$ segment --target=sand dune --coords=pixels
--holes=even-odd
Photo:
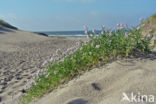
[[[26,80],[31,78],[33,73],[35,73],[38,69],[42,67],[41,64],[46,60],[50,58],[53,53],[54,52],[55,52],[57,48],[59,48],[63,50],[70,46],[78,40],[74,39],[53,38],[43,36],[28,32],[22,31],[18,31],[5,28],[0,30],[0,104],[6,102],[6,104],[11,103],[11,104],[15,104],[16,103],[12,100],[15,99],[20,95],[24,85],[26,84]]]
[[[130,103],[127,101],[121,101],[123,96],[122,93],[126,93],[130,99],[130,95],[133,91],[133,93],[138,95],[138,97],[142,95],[152,95],[156,97],[156,54],[154,53],[150,55],[152,56],[147,57],[143,57],[138,59],[131,59],[119,61],[119,60],[108,64],[100,68],[97,68],[88,72],[81,76],[71,81],[67,84],[62,86],[62,88],[57,89],[41,98],[37,102],[33,102],[30,104],[156,104],[156,101],[155,103],[145,102],[145,98],[143,103]]]

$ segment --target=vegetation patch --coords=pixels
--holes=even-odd
[[[76,45],[70,48],[63,52],[60,49],[56,50],[56,52],[50,59],[45,61],[43,64],[44,68],[39,70],[38,71],[34,76],[34,80],[29,80],[28,83],[23,91],[23,93],[24,93],[20,99],[20,104],[27,104],[33,100],[34,100],[42,96],[46,93],[53,90],[62,84],[69,81],[74,78],[74,77],[90,70],[94,67],[103,65],[113,60],[132,57],[139,53],[140,54],[145,54],[149,52],[154,46],[150,47],[150,42],[153,36],[150,34],[145,37],[142,36],[142,31],[141,27],[130,28],[125,24],[118,24],[118,27],[112,31],[106,30],[104,26],[102,26],[102,29],[101,34],[96,34],[96,31],[94,30],[90,33],[87,26],[85,26],[86,31],[85,32],[88,36],[88,41],[82,42],[77,42]]]

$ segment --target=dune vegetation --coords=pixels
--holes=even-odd
[[[18,28],[15,27],[11,25],[3,20],[0,20],[0,25],[4,27],[17,30]]]
[[[139,54],[147,54],[155,45],[151,46],[150,43],[153,36],[154,35],[150,34],[145,37],[143,37],[142,33],[143,29],[141,26],[130,28],[125,24],[118,24],[117,23],[118,27],[112,31],[107,30],[103,25],[102,27],[101,34],[96,34],[96,31],[94,30],[91,32],[88,31],[88,27],[86,25],[85,28],[85,32],[88,36],[88,40],[84,42],[77,42],[76,45],[70,48],[63,52],[60,49],[56,50],[56,52],[50,59],[45,61],[43,64],[44,68],[39,70],[34,76],[34,80],[28,80],[28,83],[23,90],[23,94],[19,102],[21,104],[27,104],[33,100],[34,100],[42,96],[46,93],[53,90],[63,84],[69,81],[74,78],[74,77],[82,74],[87,71],[91,70],[94,67],[100,66],[117,59],[130,58],[132,58]]]
[[[146,20],[145,21],[143,24],[144,24],[143,27],[143,34],[146,35],[149,33],[153,34],[156,38],[156,14],[153,15]]]

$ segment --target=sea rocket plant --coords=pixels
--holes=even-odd
[[[108,62],[109,62],[118,58],[125,58],[133,56],[134,55],[135,57],[137,53],[142,53],[144,54],[150,51],[151,47],[150,46],[150,41],[153,36],[154,35],[150,34],[146,37],[142,37],[142,35],[141,31],[142,27],[138,27],[130,29],[127,25],[128,24],[117,24],[118,28],[114,28],[112,31],[105,29],[105,26],[102,26],[102,29],[101,34],[96,34],[95,30],[91,32],[95,33],[93,35],[89,34],[88,26],[84,25],[86,35],[87,35],[89,39],[85,39],[88,41],[79,42],[81,41],[76,42],[76,44],[66,50],[62,51],[60,50],[62,49],[57,49],[55,53],[47,60],[43,62],[42,66],[34,75],[33,73],[33,77],[32,81],[28,80],[27,83],[29,84],[25,87],[27,95],[24,97],[30,100],[31,100],[37,97],[39,97],[50,90],[57,88],[59,85],[68,81],[75,77],[76,75],[80,75],[86,71],[88,71],[92,69],[92,67],[103,65]],[[156,41],[155,39],[155,43],[156,45]]]

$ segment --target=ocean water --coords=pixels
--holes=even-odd
[[[87,35],[83,32],[85,31],[53,31],[49,32],[43,32],[49,36],[53,36],[62,37],[87,37]]]
[[[87,37],[87,36],[84,31],[52,31],[48,32],[41,32],[47,34],[48,36],[52,36],[63,37]],[[101,31],[97,31],[97,35],[99,32]]]

